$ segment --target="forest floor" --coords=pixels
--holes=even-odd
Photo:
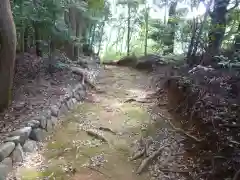
[[[183,144],[181,144],[182,137],[177,133],[172,130],[162,117],[171,117],[164,105],[160,107],[155,105],[154,99],[144,102],[140,100],[145,99],[144,101],[155,92],[155,87],[151,86],[152,80],[150,75],[125,67],[105,66],[100,73],[99,80],[96,85],[102,92],[89,91],[85,102],[79,105],[63,119],[62,124],[56,128],[49,138],[38,152],[29,156],[24,162],[22,166],[16,167],[14,174],[15,179],[27,180],[38,179],[46,179],[99,180],[112,179],[117,180],[178,179],[188,179],[185,175],[190,173],[192,164],[190,158],[185,156]],[[140,139],[150,142],[147,151],[145,159],[141,162],[140,158],[135,158],[138,160],[131,161],[130,157],[140,149],[141,143]],[[155,156],[155,161],[145,165],[144,167],[139,165],[160,149],[163,149],[158,152],[159,157]],[[145,167],[148,171],[141,173]],[[142,175],[137,175],[137,171]]]

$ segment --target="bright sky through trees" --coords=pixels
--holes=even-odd
[[[116,41],[117,35],[117,31],[115,27],[114,29],[114,23],[110,23],[110,25],[106,25],[105,29],[106,35],[107,37],[108,35],[108,41],[105,40],[103,44],[103,50],[101,54],[104,54],[104,52],[106,49],[106,44],[110,44]],[[188,4],[185,2],[181,2],[183,3],[178,3],[177,9],[183,8],[187,8],[189,9],[188,14],[183,18],[188,19],[190,19],[194,17],[194,16],[203,15],[205,11],[205,8],[203,4],[201,2],[198,9],[194,9],[194,10],[195,11],[191,12],[189,4],[189,1]],[[161,8],[160,9],[157,5],[153,4],[153,0],[147,0],[148,5],[149,3],[150,10],[150,14],[151,18],[158,19],[164,19],[165,14],[169,14],[167,13],[169,12],[165,13],[165,7]],[[117,1],[118,0],[108,0],[111,4],[111,10],[113,17],[114,18],[118,19],[120,16],[120,14],[124,13],[126,18],[127,16],[127,8],[122,6],[116,5]],[[140,7],[141,9],[141,6],[144,7],[144,5],[140,5]],[[122,46],[124,46],[123,49],[125,49],[125,45]]]

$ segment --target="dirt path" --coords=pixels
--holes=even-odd
[[[125,100],[130,97],[134,97],[144,95],[147,88],[145,85],[150,81],[149,77],[142,73],[126,68],[112,67],[108,66],[102,73],[99,81],[97,85],[100,89],[105,91],[102,93],[89,93],[88,99],[67,116],[62,125],[57,128],[44,146],[43,150],[36,157],[33,161],[39,162],[39,165],[35,163],[18,169],[17,173],[21,180],[45,179],[78,180],[104,180],[108,179],[117,180],[145,180],[149,179],[148,174],[144,173],[139,176],[135,174],[136,169],[139,165],[139,161],[135,162],[128,161],[132,154],[134,145],[144,131],[145,125],[149,124],[151,118],[148,109],[149,104],[131,103],[126,103]],[[105,138],[107,142],[103,142],[92,136],[86,133],[86,130],[97,130]],[[114,132],[110,132],[100,128],[109,128]]]

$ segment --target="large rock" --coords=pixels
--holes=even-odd
[[[53,127],[55,127],[57,125],[58,119],[57,117],[52,116],[51,119]]]
[[[77,103],[77,99],[76,98],[72,98],[73,105],[75,105]]]
[[[73,91],[74,92],[78,92],[76,91],[83,90],[84,89],[84,85],[83,84],[80,84],[76,85],[76,86]]]
[[[81,101],[82,99],[82,98],[79,93],[78,91],[74,92],[73,98],[74,97],[77,101]]]
[[[10,158],[5,158],[4,161],[3,160],[0,164],[0,180],[6,180],[7,176],[11,171],[13,166],[12,159]]]
[[[47,119],[46,131],[47,130],[49,132],[53,130],[53,124],[51,119]]]
[[[129,55],[131,56],[127,56],[122,58],[116,62],[117,65],[122,66],[126,66],[135,67],[137,61],[137,57],[134,55]]]
[[[37,129],[33,129],[30,134],[29,138],[36,141],[43,141],[45,139],[46,135],[46,131],[45,130],[40,128],[35,128]]]
[[[23,145],[24,143],[28,138],[30,133],[31,133],[32,129],[31,127],[25,127],[20,129],[19,129],[10,133],[9,135],[10,137],[15,136],[20,136],[20,144]]]
[[[73,99],[69,99],[66,104],[67,104],[67,106],[68,110],[72,110],[74,108],[74,104],[72,100]]]
[[[33,140],[27,140],[23,146],[23,151],[26,152],[33,152],[37,150],[38,149],[37,144],[37,142]]]
[[[20,143],[21,143],[21,137],[19,136],[11,136],[13,137],[8,137],[3,141],[6,142],[14,142],[15,144],[16,145]]]
[[[84,100],[84,99],[86,95],[86,91],[84,90],[81,90],[74,92],[74,96],[72,97],[76,98],[77,101],[81,101]]]
[[[68,111],[68,109],[66,103],[62,103],[60,110],[60,115],[66,115]]]
[[[40,121],[36,120],[31,120],[27,122],[26,125],[28,127],[36,128],[40,127]]]
[[[86,96],[86,91],[85,90],[81,90],[78,92],[80,96],[82,99],[83,100]]]
[[[22,162],[24,157],[23,149],[21,145],[19,143],[15,148],[12,154],[12,159],[14,163],[18,162]]]
[[[11,154],[15,147],[15,143],[13,142],[7,142],[0,145],[0,162],[2,161]]]
[[[40,123],[40,127],[44,129],[46,129],[47,123],[47,117],[43,115],[38,117],[37,118],[37,119]]]
[[[59,108],[55,105],[52,105],[51,108],[51,115],[57,117],[59,112]]]

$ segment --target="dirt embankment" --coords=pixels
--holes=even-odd
[[[174,114],[180,115],[181,117],[180,123],[185,132],[189,132],[200,141],[188,143],[189,148],[188,153],[194,156],[200,167],[195,171],[199,174],[199,178],[221,180],[219,179],[233,178],[236,173],[240,168],[239,154],[240,136],[239,132],[240,124],[240,92],[240,77],[235,73],[230,73],[220,69],[219,70],[198,66],[191,69],[179,70],[179,76],[169,78],[165,84],[165,88],[168,98],[168,104]]]

